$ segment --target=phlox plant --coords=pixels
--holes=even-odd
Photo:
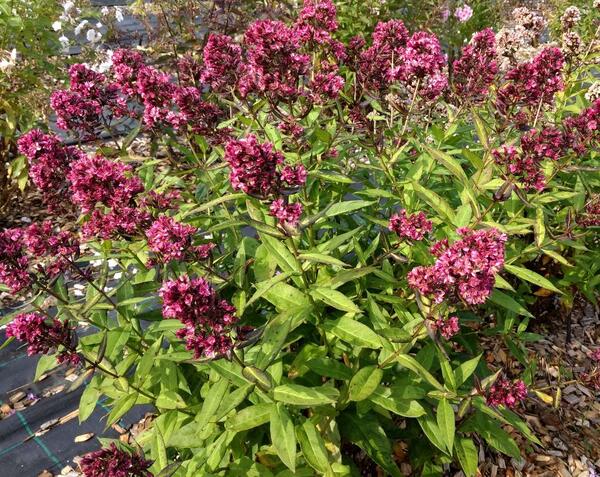
[[[59,231],[52,221],[0,232],[0,281],[7,289],[30,296],[7,327],[7,335],[27,343],[29,354],[42,353],[37,375],[60,361],[80,366],[81,376],[74,386],[85,384],[79,411],[80,420],[88,419],[101,396],[110,407],[105,423],[110,426],[134,406],[147,403],[156,409],[153,424],[128,448],[112,443],[81,461],[85,476],[364,475],[401,475],[400,463],[409,463],[415,475],[443,475],[448,468],[476,476],[480,446],[518,459],[528,446],[542,445],[520,416],[529,400],[559,403],[552,391],[535,389],[536,360],[527,354],[528,343],[540,337],[527,331],[536,298],[553,296],[568,309],[577,294],[595,303],[599,278],[595,234],[600,221],[598,158],[600,100],[592,94],[596,46],[582,43],[578,49],[538,41],[544,18],[524,8],[515,13],[515,29],[478,31],[451,62],[437,36],[425,30],[409,31],[400,17],[378,22],[372,34],[339,41],[336,7],[331,1],[306,0],[294,21],[256,20],[239,39],[212,32],[198,58],[185,53],[160,69],[137,50],[116,50],[109,70],[102,74],[79,64],[69,69],[69,87],[53,92],[51,102],[61,128],[82,141],[93,140],[128,120],[138,124],[126,138],[117,136],[94,151],[66,145],[55,136],[35,130],[21,136],[18,147],[29,163],[31,183],[39,190],[52,214],[79,211],[77,230]],[[510,367],[483,356],[491,339],[512,357]],[[141,138],[150,143],[148,157],[140,157],[131,146]],[[79,324],[88,323],[93,332],[77,337]],[[521,35],[520,50],[506,46],[515,35]],[[393,452],[399,444],[409,449],[405,456]],[[578,34],[576,21],[563,32]]]

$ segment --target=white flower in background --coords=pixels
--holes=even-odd
[[[56,21],[52,23],[52,27],[54,31],[58,31],[62,29],[62,22],[60,21]]]
[[[585,93],[585,97],[588,101],[593,102],[600,98],[600,82],[596,81],[598,82],[595,82],[589,87],[587,92]]]
[[[116,280],[120,280],[122,278],[123,274],[122,272],[116,272],[113,276],[114,279]]]
[[[73,8],[75,6],[74,2],[69,0],[64,3],[63,4],[63,9],[65,13],[69,13]]]
[[[97,22],[95,26],[97,29],[101,29],[104,25],[100,22]]]
[[[62,35],[58,40],[64,48],[67,48],[70,44],[70,42],[68,38],[64,35]]]
[[[80,24],[76,26],[74,30],[75,35],[80,35],[83,29],[88,23],[88,21],[87,20],[83,20],[83,21],[79,23]]]
[[[108,7],[107,6],[103,6],[100,11],[103,16],[105,16],[109,15],[110,11]]]
[[[92,68],[95,71],[101,73],[105,73],[110,70],[111,67],[113,63],[112,61],[113,51],[109,49],[110,50],[106,50],[104,59],[99,63],[94,64]]]
[[[115,268],[117,267],[119,263],[118,260],[114,259],[109,259],[108,261],[108,265],[110,269]]]
[[[122,7],[116,6],[115,7],[115,17],[118,23],[122,22],[124,20],[124,16]]]
[[[15,66],[17,58],[17,51],[18,50],[14,49],[7,55],[8,56],[1,59],[0,60],[0,71],[6,72],[10,70]]]
[[[86,36],[87,40],[91,43],[95,43],[101,40],[102,36],[102,34],[94,29],[91,29],[87,31]]]
[[[456,9],[453,15],[457,18],[459,22],[463,23],[467,21],[471,18],[473,14],[473,10],[472,9],[469,5],[465,4],[463,6]]]

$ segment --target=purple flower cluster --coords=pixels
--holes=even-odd
[[[555,128],[549,127],[540,131],[530,130],[521,137],[521,146],[520,150],[510,145],[505,145],[498,149],[493,151],[493,156],[497,164],[503,166],[508,174],[512,176],[522,183],[525,188],[541,191],[546,187],[546,180],[541,164],[544,159],[558,160],[565,152],[566,147],[565,138],[562,132]]]
[[[24,232],[22,229],[14,228],[0,231],[0,282],[9,287],[13,293],[17,293],[31,285],[32,279],[28,271],[29,263],[29,259],[25,252],[23,240]]]
[[[194,247],[192,244],[193,236],[199,231],[196,227],[186,224],[179,223],[172,218],[167,216],[162,216],[155,220],[146,232],[147,240],[150,250],[157,254],[161,263],[166,263],[173,260],[182,260],[186,258],[190,258],[200,260],[208,258],[210,251],[214,248],[214,244],[206,244]]]
[[[85,137],[94,137],[99,129],[110,124],[113,117],[117,118],[129,114],[126,98],[121,95],[117,84],[109,82],[105,75],[94,71],[82,64],[75,64],[69,68],[70,86],[69,90],[59,90],[54,92],[51,97],[51,106],[57,115],[57,124],[61,129],[74,131]]]
[[[61,363],[65,362],[75,365],[79,364],[81,360],[80,356],[74,350],[72,344],[72,330],[67,323],[64,323],[56,319],[48,319],[40,313],[18,314],[13,321],[7,325],[6,330],[7,337],[13,337],[28,344],[27,351],[28,355],[41,354],[47,354],[56,350],[60,347],[64,348],[57,354],[57,361]]]
[[[479,32],[475,33],[469,45],[463,48],[461,57],[453,63],[453,86],[456,92],[457,96],[463,100],[480,101],[487,95],[490,86],[493,82],[498,72],[498,69],[495,34],[489,27]]]
[[[141,68],[145,65],[143,56],[138,52],[126,49],[118,49],[113,53],[112,60],[112,68],[111,68],[115,83],[122,93],[128,96],[134,96],[138,94],[137,76]]]
[[[294,26],[295,33],[303,43],[312,42],[329,45],[333,42],[331,33],[336,31],[338,27],[336,7],[331,0],[304,0],[303,7],[300,12]]]
[[[310,56],[300,52],[300,41],[294,30],[282,22],[271,20],[258,20],[250,25],[244,34],[244,44],[246,48],[246,60],[243,65],[243,73],[238,84],[240,93],[244,97],[253,92],[261,93],[274,99],[287,99],[300,95],[300,80],[309,70],[311,60]]]
[[[454,316],[449,316],[451,317],[437,319],[434,324],[434,328],[438,331],[444,339],[448,340],[457,334],[460,330],[460,326],[458,317]]]
[[[209,84],[214,91],[221,92],[229,89],[233,89],[237,83],[239,77],[242,60],[242,48],[234,42],[232,38],[226,35],[211,33],[203,51],[204,69],[201,78],[203,83]]]
[[[171,75],[161,72],[154,68],[147,66],[143,66],[138,70],[137,77],[137,91],[144,105],[143,121],[147,127],[152,128],[166,122],[170,112],[171,101],[176,88]]]
[[[123,206],[130,204],[135,196],[144,190],[141,180],[137,177],[128,177],[127,174],[131,172],[131,167],[119,162],[109,160],[99,155],[86,156],[72,163],[68,176],[73,201],[80,206],[83,212],[87,213],[94,209],[98,203],[108,207]]]
[[[272,143],[258,143],[256,136],[250,134],[246,138],[238,140],[230,140],[227,144],[225,150],[225,158],[231,167],[230,180],[233,188],[262,199],[267,199],[274,196],[281,196],[272,203],[270,214],[278,218],[281,224],[293,227],[297,224],[302,211],[301,203],[288,204],[288,194],[305,183],[307,174],[303,165],[286,165],[279,171],[278,166],[284,163],[283,154],[274,150]],[[291,188],[286,194],[282,194],[287,188]]]
[[[440,303],[448,297],[455,296],[472,305],[484,303],[490,294],[494,284],[494,276],[504,265],[504,247],[507,237],[494,228],[476,231],[465,228],[461,228],[456,231],[463,238],[449,245],[447,240],[440,241],[431,247],[432,254],[437,257],[435,264],[427,267],[423,266],[414,268],[408,275],[408,282],[411,287],[423,295],[431,296],[436,303]]]
[[[432,229],[432,222],[428,220],[426,216],[422,211],[411,215],[406,214],[406,210],[402,209],[399,214],[392,215],[389,222],[389,230],[396,233],[401,238],[416,241],[422,240]]]
[[[213,104],[202,100],[202,93],[198,88],[191,86],[186,87],[176,87],[172,95],[172,100],[177,110],[167,112],[166,120],[173,126],[175,130],[180,130],[185,127],[189,127],[192,133],[200,135],[215,136],[215,131],[219,121],[222,117],[223,113],[220,108]]]
[[[56,276],[65,271],[69,266],[69,262],[73,262],[79,255],[80,247],[79,241],[73,233],[66,231],[60,231],[56,232],[50,221],[45,221],[40,224],[32,224],[24,230],[23,241],[27,250],[32,257],[41,261],[36,265],[37,271],[47,278],[51,278]]]
[[[513,408],[521,401],[527,397],[527,388],[525,384],[522,380],[516,380],[512,382],[505,378],[499,378],[490,388],[487,397],[487,404],[491,406],[496,406],[503,405],[508,408]]]
[[[600,99],[593,101],[591,106],[585,109],[578,115],[565,119],[563,123],[565,131],[565,142],[568,147],[573,150],[576,154],[581,155],[585,154],[588,150],[597,146],[600,139]]]
[[[515,108],[522,106],[529,107],[535,113],[541,104],[547,104],[551,102],[555,94],[563,89],[564,85],[562,77],[562,71],[564,64],[563,53],[557,48],[552,47],[543,49],[531,62],[523,63],[508,71],[505,77],[507,83],[498,90],[496,106],[500,113],[509,116],[516,113]]]
[[[98,450],[84,455],[80,464],[84,477],[153,477],[153,474],[148,470],[153,463],[147,460],[137,453],[133,454],[120,449],[112,442],[109,447]]]
[[[82,157],[83,153],[77,148],[63,145],[56,136],[45,134],[41,130],[34,129],[20,137],[18,141],[18,151],[28,159],[29,167],[29,176],[42,195],[44,202],[53,211],[61,210],[64,206],[67,189],[67,183],[65,178],[71,162]]]
[[[229,335],[233,325],[238,321],[235,308],[228,302],[218,296],[216,290],[203,278],[191,278],[185,274],[178,278],[164,283],[160,291],[160,295],[163,301],[162,313],[165,318],[179,319],[186,327],[177,331],[177,337],[185,339],[187,349],[193,351],[196,359],[203,356],[211,358],[229,353],[233,346],[233,342]]]
[[[387,22],[380,22],[375,28],[372,45],[361,53],[358,62],[358,75],[361,82],[368,90],[384,92],[394,83],[399,83],[405,87],[414,90],[418,85],[418,92],[421,97],[427,99],[436,99],[447,86],[447,78],[443,71],[446,61],[446,57],[442,52],[439,40],[432,34],[422,31],[415,32],[411,37],[401,20],[392,20]]]

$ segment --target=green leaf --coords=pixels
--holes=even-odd
[[[444,442],[449,454],[452,455],[454,443],[455,431],[455,418],[453,408],[446,399],[442,399],[439,403],[437,409],[437,424],[440,431],[440,437]]]
[[[156,460],[155,464],[157,464],[159,469],[163,469],[167,467],[168,463],[165,443],[161,432],[158,426],[154,426],[154,431],[156,454]]]
[[[254,428],[269,422],[274,404],[270,403],[261,403],[247,407],[238,412],[235,416],[226,422],[226,429],[236,432],[240,432]]]
[[[458,386],[462,385],[473,373],[477,367],[477,366],[482,355],[481,354],[476,357],[462,363],[454,370],[454,374],[456,379],[457,385]]]
[[[260,353],[256,361],[256,366],[263,370],[274,360],[282,348],[291,329],[293,318],[289,312],[285,312],[280,314],[268,323],[265,328],[261,341]]]
[[[116,401],[113,406],[112,409],[107,418],[106,429],[116,422],[135,405],[138,395],[137,393],[133,393],[124,396]]]
[[[328,475],[332,472],[328,457],[328,455],[323,438],[317,430],[315,426],[310,420],[306,420],[302,425],[296,427],[296,436],[304,457],[310,466],[322,474]]]
[[[308,261],[314,263],[320,263],[332,265],[342,267],[347,267],[348,265],[342,261],[336,258],[332,257],[328,255],[317,253],[302,253],[298,255],[298,259]]]
[[[524,316],[533,317],[533,315],[523,306],[511,297],[503,293],[498,290],[494,289],[489,297],[489,301],[509,310],[513,312]]]
[[[451,223],[455,223],[456,217],[453,209],[447,202],[447,201],[431,190],[424,187],[416,182],[412,182],[412,187],[422,199],[436,211],[448,219]]]
[[[361,401],[369,397],[377,388],[383,376],[383,371],[376,366],[369,366],[359,370],[352,378],[349,384],[349,399],[352,401]]]
[[[293,286],[285,283],[278,283],[273,286],[264,294],[264,298],[273,304],[279,311],[284,312],[291,310],[297,310],[301,308],[308,309],[310,306],[310,302],[305,294]]]
[[[95,385],[94,381],[87,385],[84,390],[81,396],[79,406],[79,422],[81,423],[88,419],[93,412],[95,408],[101,393]]]
[[[292,272],[284,272],[286,273],[281,273],[263,282],[259,282],[256,286],[256,291],[249,300],[246,304],[246,309],[257,300],[263,296],[273,287],[279,283],[285,281],[296,273]]]
[[[557,288],[552,282],[539,274],[525,268],[519,267],[512,265],[505,264],[504,268],[509,272],[518,277],[524,280],[546,289],[551,290],[559,294],[563,294],[563,292]]]
[[[316,358],[307,362],[306,365],[313,371],[322,376],[328,377],[340,380],[350,380],[352,377],[352,370],[340,362],[329,358]]]
[[[303,286],[302,280],[298,277],[302,272],[301,267],[294,256],[282,242],[265,234],[261,234],[261,239],[263,244],[272,255],[283,272],[287,272],[292,274],[291,277],[295,284],[300,287]]]
[[[182,216],[187,218],[187,216],[200,213],[226,202],[244,198],[247,197],[245,193],[235,193],[226,195],[205,203],[189,211]]]
[[[270,429],[271,441],[278,455],[284,464],[293,472],[295,472],[296,450],[296,438],[293,423],[284,405],[278,403],[271,408]]]
[[[423,147],[431,157],[442,164],[447,169],[458,179],[466,186],[469,182],[467,176],[461,166],[458,160],[457,160],[448,154],[442,151],[432,148],[428,146],[424,145]]]
[[[361,310],[347,297],[342,293],[336,290],[324,287],[313,287],[310,292],[314,299],[321,301],[330,306],[339,310],[354,313],[361,313]]]
[[[345,316],[337,320],[324,322],[323,326],[325,330],[333,334],[342,340],[350,344],[355,346],[376,349],[383,347],[381,339],[376,333],[367,326],[349,317]]]
[[[58,363],[55,354],[49,355],[41,355],[37,363],[35,374],[34,381],[38,381],[41,376],[51,370],[57,367]]]
[[[295,384],[288,384],[279,386],[274,389],[273,396],[276,401],[299,406],[310,406],[331,404],[335,402],[329,393],[327,394],[323,391],[324,387],[318,388],[312,388]],[[326,391],[333,391],[337,392],[336,388],[330,388]]]
[[[163,390],[157,398],[156,403],[157,408],[170,409],[181,409],[186,407],[186,404],[182,397],[176,392],[171,390]]]
[[[476,477],[478,473],[478,454],[476,446],[470,438],[461,438],[456,441],[455,446],[456,454],[462,469],[466,477]]]
[[[215,415],[229,387],[229,381],[222,376],[217,382],[213,384],[207,394],[202,406],[200,413],[196,416],[195,420],[200,428],[205,427]]]
[[[414,358],[412,356],[405,354],[400,354],[394,359],[404,367],[414,372],[415,373],[431,385],[440,391],[446,392],[446,390],[442,384]]]
[[[416,399],[403,399],[396,393],[392,390],[383,386],[379,386],[369,397],[369,400],[375,404],[389,411],[404,417],[415,418],[419,417],[425,414],[426,412],[422,405]]]
[[[273,380],[269,373],[258,368],[254,366],[246,366],[242,371],[243,376],[252,383],[257,385],[261,389],[265,392],[267,392],[271,390],[273,386]]]
[[[355,211],[369,206],[375,203],[374,201],[354,200],[335,203],[329,207],[325,215],[328,217],[332,217],[343,214],[347,214]]]
[[[428,413],[416,419],[424,432],[426,436],[433,445],[443,452],[447,452],[447,448],[445,444],[441,439],[441,432],[438,425],[435,420],[430,413]]]

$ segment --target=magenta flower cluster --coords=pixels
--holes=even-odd
[[[7,337],[13,337],[28,344],[27,351],[28,355],[43,354],[47,354],[56,351],[61,348],[57,356],[57,361],[61,363],[65,362],[74,365],[79,364],[81,360],[80,356],[76,353],[72,344],[73,338],[73,331],[69,326],[67,322],[64,323],[56,319],[48,319],[43,315],[39,313],[18,314],[13,321],[7,325],[6,330]]]
[[[480,101],[488,94],[489,88],[494,81],[498,72],[496,45],[495,34],[489,27],[479,32],[475,33],[469,45],[463,48],[461,57],[453,63],[453,86],[458,96],[462,99],[470,99],[474,101]]]
[[[436,329],[444,339],[448,340],[457,334],[460,330],[460,326],[458,317],[454,316],[443,318],[438,318],[434,323],[434,329]]]
[[[212,358],[222,355],[226,355],[232,350],[233,342],[229,334],[235,324],[238,320],[235,307],[225,300],[220,298],[214,288],[203,278],[191,278],[187,275],[182,275],[176,279],[164,282],[159,292],[163,302],[162,313],[165,318],[178,319],[186,326],[182,329],[177,331],[177,336],[186,341],[186,348],[194,352],[195,358],[205,357]]]
[[[183,260],[187,258],[193,260],[204,260],[208,257],[214,245],[210,243],[197,246],[192,246],[193,237],[199,230],[195,227],[187,224],[183,224],[170,217],[163,215],[154,221],[146,232],[147,241],[149,249],[157,254],[157,261],[161,263],[167,263],[173,260]]]
[[[284,163],[284,158],[283,154],[275,150],[271,143],[258,143],[257,137],[251,134],[245,138],[238,140],[230,140],[227,144],[225,150],[225,158],[231,167],[230,180],[233,188],[262,199],[267,199],[275,196],[279,196],[271,205],[271,215],[275,216],[283,225],[296,226],[302,212],[302,206],[298,203],[292,204],[288,202],[289,193],[305,183],[307,175],[305,168],[300,164],[295,166],[285,165],[279,171],[278,167]]]
[[[80,464],[84,477],[153,477],[153,474],[148,470],[152,463],[136,453],[131,453],[120,449],[112,442],[109,447],[98,450],[84,455]]]
[[[49,280],[62,273],[79,254],[79,242],[72,233],[65,231],[56,232],[50,221],[39,224],[33,224],[27,227],[8,229],[0,232],[0,282],[6,285],[15,293],[27,288],[33,283],[36,271],[40,279]]]
[[[600,226],[600,194],[594,194],[589,200],[585,206],[584,213],[577,218],[577,224],[582,227],[596,227]]]
[[[392,215],[389,222],[389,230],[396,233],[401,238],[416,241],[422,240],[426,235],[432,231],[432,222],[428,220],[426,216],[422,211],[409,216],[403,208],[399,214]]]
[[[57,211],[63,208],[67,195],[68,187],[65,177],[72,162],[85,156],[77,147],[64,146],[56,136],[45,134],[41,130],[34,129],[20,137],[18,141],[18,151],[28,159],[29,167],[29,177],[41,193],[45,204],[53,211]]]
[[[543,49],[532,61],[520,64],[506,73],[505,78],[507,82],[498,90],[497,95],[496,107],[503,115],[512,116],[520,113],[517,108],[523,106],[531,108],[535,114],[540,105],[550,103],[556,93],[562,90],[564,86],[562,71],[564,64],[564,58],[560,49],[552,47]],[[521,120],[518,115],[516,120]]]
[[[462,238],[450,245],[446,239],[435,244],[431,248],[432,254],[437,257],[435,264],[431,266],[422,266],[414,268],[408,275],[408,282],[411,287],[423,295],[432,297],[437,304],[448,298],[458,297],[471,305],[484,303],[490,294],[494,285],[494,276],[502,269],[504,262],[504,247],[507,237],[494,228],[475,231],[465,228],[461,228],[456,231]]]
[[[398,20],[393,20],[386,22],[380,22],[376,27],[372,37],[372,45],[361,53],[358,60],[358,73],[360,82],[369,90],[381,93],[387,91],[392,84],[397,83],[412,91],[418,86],[418,94],[423,98],[431,100],[437,98],[447,86],[447,77],[443,71],[446,63],[446,57],[443,53],[438,38],[428,32],[420,31],[410,35],[402,21]]]
[[[508,408],[513,408],[527,397],[527,388],[524,382],[520,380],[511,381],[505,378],[499,378],[490,388],[487,397],[487,404],[491,406],[497,406],[502,405]]]

